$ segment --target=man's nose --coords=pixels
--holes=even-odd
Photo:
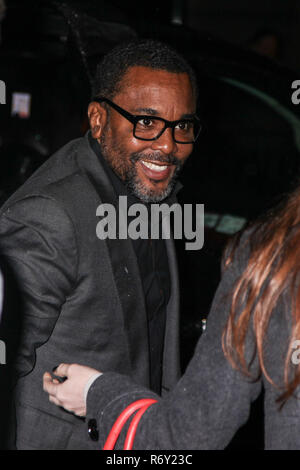
[[[158,139],[153,141],[151,147],[154,150],[159,150],[162,152],[166,154],[170,154],[175,151],[176,145],[176,143],[173,138],[172,133],[172,129],[168,127]]]

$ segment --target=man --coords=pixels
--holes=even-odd
[[[19,377],[15,395],[16,413],[16,446],[20,449],[78,449],[88,447],[83,437],[89,427],[91,449],[98,449],[97,432],[93,422],[86,422],[49,403],[41,387],[43,372],[51,369],[61,362],[76,362],[128,374],[141,385],[150,386],[157,394],[169,390],[179,378],[178,331],[178,287],[174,247],[171,240],[123,239],[99,239],[96,235],[98,207],[106,203],[118,210],[119,196],[128,196],[128,206],[137,202],[147,204],[163,201],[172,204],[179,187],[175,183],[179,171],[191,152],[198,133],[196,110],[196,81],[193,73],[182,57],[170,48],[155,41],[142,41],[117,47],[103,59],[97,70],[93,102],[87,107],[91,130],[84,137],[71,142],[57,152],[10,198],[1,211],[0,226],[0,247],[15,273],[23,299],[22,336],[16,367]]]

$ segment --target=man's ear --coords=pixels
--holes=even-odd
[[[107,112],[105,108],[100,105],[102,104],[95,102],[91,102],[88,107],[88,115],[90,126],[91,131],[93,138],[98,139],[100,139],[101,135],[106,123],[107,119]]]

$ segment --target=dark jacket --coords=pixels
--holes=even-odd
[[[12,269],[21,293],[22,315],[22,335],[16,363],[18,382],[16,390],[17,447],[21,449],[74,449],[88,446],[84,441],[85,425],[84,421],[50,403],[42,388],[42,374],[62,362],[75,362],[95,367],[101,364],[102,368],[128,374],[139,384],[149,387],[149,360],[146,316],[144,295],[136,258],[130,239],[120,240],[99,240],[96,235],[96,226],[100,219],[96,217],[96,210],[100,203],[111,203],[118,207],[115,193],[97,157],[89,145],[88,135],[68,143],[48,160],[5,204],[0,213],[0,249]],[[178,286],[175,253],[172,240],[166,240],[171,281],[171,294],[167,311],[162,384],[164,390],[170,389],[179,378],[178,332]],[[91,440],[88,447],[96,448]]]
[[[233,264],[224,272],[209,315],[206,330],[198,342],[195,353],[184,375],[173,390],[165,397],[161,399],[151,392],[135,383],[127,377],[113,372],[103,374],[92,385],[89,391],[87,401],[87,421],[96,420],[99,433],[99,448],[102,448],[114,421],[124,408],[137,399],[152,397],[157,399],[158,403],[151,406],[144,414],[139,425],[134,443],[134,449],[224,449],[236,432],[248,419],[251,402],[257,398],[262,388],[265,388],[265,449],[300,449],[300,401],[295,398],[290,398],[280,411],[275,401],[282,391],[272,386],[263,375],[256,381],[250,380],[240,372],[233,369],[223,354],[221,340],[222,332],[229,314],[232,289],[236,281],[245,268],[249,254],[249,243],[245,235],[236,254]],[[266,368],[276,385],[282,385],[284,365],[291,325],[291,305],[288,294],[281,297],[271,317],[264,350]],[[249,331],[246,346],[247,361],[254,355],[251,371],[255,376],[259,372],[253,332]],[[122,448],[125,434],[123,431],[116,448]],[[86,432],[86,442],[90,438]],[[97,370],[101,370],[100,362]]]

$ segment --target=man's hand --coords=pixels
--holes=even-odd
[[[61,377],[65,377],[68,379],[63,383],[59,383],[58,380],[52,378],[50,373],[46,372],[43,377],[43,388],[49,395],[49,400],[53,403],[64,408],[78,416],[86,416],[86,404],[85,389],[89,382],[94,380],[92,379],[98,376],[102,373],[92,368],[76,364],[61,364],[55,369],[54,374]]]

